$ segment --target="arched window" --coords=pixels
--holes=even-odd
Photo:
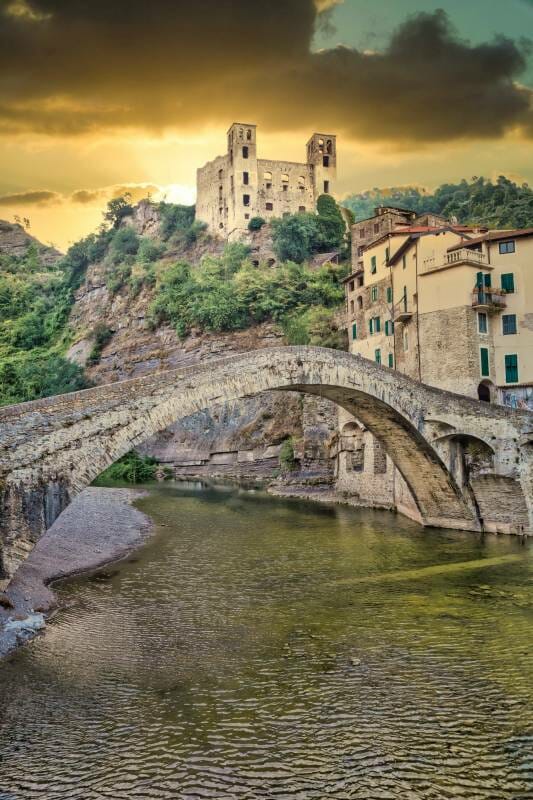
[[[282,186],[283,191],[288,191],[289,183],[289,175],[287,174],[282,174],[281,178]]]
[[[332,140],[330,139],[328,139],[326,145],[326,149],[327,153],[331,155],[333,151],[333,147]]]
[[[318,142],[319,152],[322,153],[324,152],[324,140],[325,139],[319,138]]]
[[[358,309],[362,309],[363,307],[363,300],[362,296],[358,296],[357,299],[357,303]]]
[[[246,136],[247,140],[250,141],[252,140],[252,133],[251,129],[247,129]]]
[[[272,185],[272,181],[273,175],[272,177],[272,172],[269,171],[265,171],[263,176],[265,184],[267,189],[270,189]]]
[[[306,180],[304,176],[299,176],[298,179],[298,188],[301,190],[305,190],[306,184]]]

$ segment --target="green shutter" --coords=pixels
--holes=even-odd
[[[514,293],[515,289],[514,286],[514,273],[501,274],[501,286],[502,290],[508,293]]]
[[[387,303],[392,303],[393,296],[392,287],[387,287]]]
[[[352,339],[355,340],[357,339],[357,327],[356,323],[353,323],[352,326]]]
[[[376,349],[375,352],[375,359],[376,363],[381,364],[381,351],[380,349]]]
[[[489,364],[489,352],[487,348],[480,348],[481,375],[484,377],[488,377],[490,375]]]
[[[476,276],[476,287],[478,288],[482,288],[483,286],[483,274],[482,272],[478,272]]]
[[[490,273],[486,273],[488,274],[484,274],[484,285],[486,288],[490,288],[491,286],[491,277]]]
[[[505,355],[505,363],[506,383],[517,383],[519,379],[518,372],[518,356],[515,354],[511,354],[509,355]]]
[[[377,263],[376,256],[372,256],[371,259],[371,272],[372,274],[376,273],[377,269]]]
[[[389,353],[388,358],[388,364],[389,368],[394,368],[394,357],[392,353]]]
[[[369,333],[372,334],[373,334],[374,330],[373,325],[373,319],[372,317],[369,321]]]
[[[376,333],[379,333],[381,330],[381,321],[380,317],[376,317],[375,319],[376,327]]]

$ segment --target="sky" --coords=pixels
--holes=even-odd
[[[257,123],[259,157],[305,160],[305,143],[313,131],[338,134],[338,198],[374,187],[415,184],[430,189],[444,182],[480,175],[493,178],[502,173],[520,182],[533,182],[533,41],[533,0],[318,0],[59,0],[0,0],[0,219],[29,218],[33,235],[62,249],[98,226],[108,200],[128,190],[136,200],[144,196],[184,203],[194,203],[196,168],[225,150],[225,132],[233,121]]]

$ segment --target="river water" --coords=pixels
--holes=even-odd
[[[270,498],[258,491],[171,485],[156,486],[139,505],[157,524],[156,536],[133,559],[99,577],[79,579],[62,586],[59,593],[68,606],[53,619],[44,635],[0,667],[0,800],[66,800],[212,798],[360,798],[364,800],[525,800],[533,797],[533,548],[510,538],[421,529],[402,518],[388,514]]]

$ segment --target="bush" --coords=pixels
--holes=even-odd
[[[187,206],[162,202],[158,205],[158,209],[161,219],[161,235],[164,240],[168,240],[172,234],[179,231],[184,232],[188,230],[194,222],[195,216],[195,206]]]
[[[144,264],[150,264],[155,262],[162,256],[165,251],[165,247],[163,244],[159,243],[148,237],[143,237],[141,239],[137,254],[138,261]]]
[[[88,359],[88,365],[93,365],[99,362],[103,350],[105,346],[110,340],[112,337],[113,333],[111,329],[103,323],[99,323],[95,327],[92,334],[94,344]]]
[[[248,230],[252,232],[258,231],[266,224],[266,220],[261,217],[257,216],[250,219],[248,226]]]
[[[339,329],[335,320],[336,310],[320,306],[316,306],[284,317],[282,325],[286,340],[288,345],[307,345],[325,347],[342,350],[347,349],[347,340],[345,331]]]
[[[280,450],[279,461],[280,459],[280,465],[282,472],[294,471],[297,467],[297,461],[295,457],[294,447],[292,438],[288,438],[283,443]]]
[[[110,482],[123,482],[135,484],[151,481],[155,479],[158,463],[154,458],[140,456],[136,451],[131,451],[106,469],[93,483],[93,485],[104,486]]]
[[[111,252],[113,264],[117,264],[124,260],[126,256],[136,254],[140,245],[140,239],[132,227],[128,226],[116,231],[111,241]]]
[[[44,397],[62,394],[87,388],[87,383],[81,368],[58,355],[47,355],[37,351],[30,354],[21,355],[2,360],[0,367],[0,405],[24,402]]]
[[[292,261],[296,263],[301,263],[309,259],[315,250],[317,237],[317,219],[313,214],[303,214],[290,215],[281,219],[272,220],[272,229],[273,249],[280,261]]]
[[[192,223],[190,227],[186,230],[185,235],[185,241],[189,246],[196,242],[200,237],[207,229],[208,227],[206,223],[197,220]]]

